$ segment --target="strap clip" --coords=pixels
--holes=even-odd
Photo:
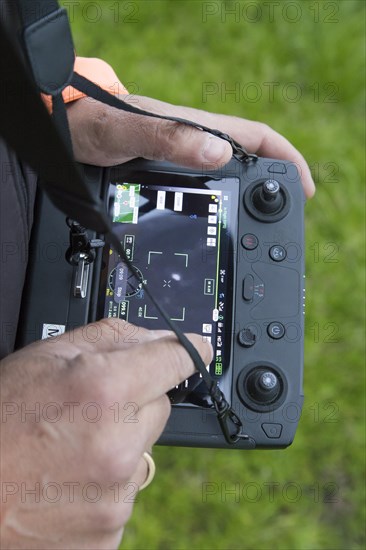
[[[216,382],[213,382],[210,393],[213,400],[218,419],[221,429],[226,441],[231,445],[237,443],[241,439],[249,439],[249,436],[243,433],[243,426],[242,422],[227,401],[223,393],[218,387]]]
[[[96,249],[99,248],[104,247],[105,243],[103,239],[90,239],[85,228],[75,221],[71,220],[67,218],[66,222],[70,230],[70,246],[66,252],[65,256],[68,263],[74,266],[79,266],[81,262],[83,265],[93,263],[96,257]]]

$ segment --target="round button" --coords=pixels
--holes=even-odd
[[[256,335],[248,328],[244,329],[242,329],[238,334],[238,341],[241,346],[246,347],[250,347],[254,345],[256,341]]]
[[[280,262],[284,260],[286,257],[286,251],[284,247],[279,245],[276,245],[271,247],[269,251],[269,255],[272,260],[276,262]]]
[[[267,330],[268,335],[273,339],[280,339],[284,336],[285,332],[285,328],[284,327],[281,323],[277,322],[273,322],[268,325]]]
[[[257,248],[258,244],[258,240],[256,236],[252,234],[248,233],[243,236],[241,240],[242,246],[247,250],[253,250]]]

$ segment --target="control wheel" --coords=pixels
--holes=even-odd
[[[278,181],[273,179],[267,179],[256,182],[249,186],[246,191],[244,197],[244,205],[249,214],[260,221],[269,223],[278,221],[285,217],[289,211],[290,199],[287,191],[284,187],[280,185]]]
[[[237,385],[238,394],[243,403],[249,408],[256,411],[263,412],[276,409],[284,402],[287,392],[287,384],[285,376],[278,367],[270,363],[264,362],[257,362],[249,365],[242,370],[238,378]]]

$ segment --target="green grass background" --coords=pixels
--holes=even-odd
[[[154,483],[138,498],[133,516],[126,529],[122,546],[126,549],[356,549],[365,547],[364,528],[365,511],[364,474],[365,443],[364,436],[364,359],[365,349],[364,320],[364,205],[365,185],[364,116],[364,47],[365,17],[364,2],[356,0],[325,2],[281,2],[121,1],[105,0],[94,2],[78,1],[68,3],[77,51],[80,55],[101,57],[110,63],[131,92],[191,106],[266,122],[293,142],[311,164],[318,193],[306,206],[307,302],[305,345],[305,404],[294,445],[285,451],[228,451],[160,447],[155,449],[157,473]],[[203,483],[217,484],[218,493],[203,499]],[[207,97],[203,95],[206,83],[217,83],[218,91]],[[223,93],[238,86],[242,98]],[[235,488],[239,484],[239,499],[223,491]],[[273,98],[269,98],[269,82],[276,82]],[[272,483],[274,498],[269,498],[269,487]],[[207,10],[217,12],[203,19]],[[263,92],[255,101],[255,90]]]

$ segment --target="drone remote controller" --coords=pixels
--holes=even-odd
[[[213,361],[207,368],[242,422],[247,438],[230,447],[223,436],[207,388],[198,373],[171,391],[172,413],[159,442],[166,445],[254,449],[259,448],[284,448],[293,441],[302,407],[304,308],[304,194],[296,166],[289,162],[260,158],[243,163],[235,159],[220,170],[191,170],[167,163],[137,160],[109,169],[85,166],[85,176],[89,183],[104,199],[113,221],[114,229],[135,269],[133,274],[115,252],[96,235],[65,220],[44,195],[39,198],[24,305],[17,345],[22,346],[34,340],[51,336],[104,317],[119,318],[150,329],[168,328],[141,286],[142,279],[171,318],[185,332],[195,332],[211,342],[214,352]]]

